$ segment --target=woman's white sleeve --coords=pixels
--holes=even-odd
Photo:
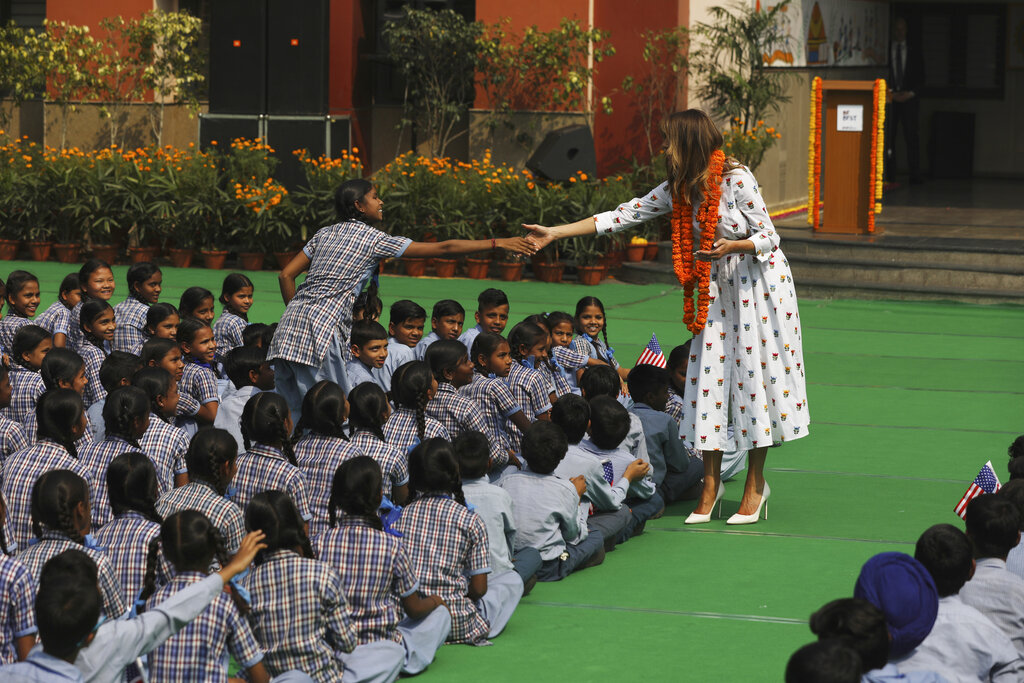
[[[755,258],[762,262],[768,260],[774,251],[778,249],[780,239],[773,226],[764,201],[759,192],[754,176],[744,169],[743,172],[732,174],[729,179],[733,187],[733,195],[736,207],[746,219],[750,233],[749,239],[753,242],[755,249]]]
[[[641,198],[635,198],[619,205],[616,209],[595,215],[596,230],[597,234],[608,234],[628,229],[638,224],[671,212],[672,208],[672,200],[667,181]]]

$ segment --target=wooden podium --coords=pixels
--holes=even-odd
[[[866,234],[873,232],[873,225],[869,227],[869,212],[873,210],[875,189],[872,184],[871,152],[872,142],[874,81],[822,80],[821,85],[822,93],[822,140],[821,153],[823,174],[822,191],[823,210],[820,231],[831,233]]]

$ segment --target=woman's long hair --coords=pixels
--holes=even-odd
[[[689,109],[681,112],[675,112],[661,122],[660,128],[666,144],[666,169],[668,181],[674,197],[684,197],[696,208],[703,200],[703,189],[709,174],[709,166],[712,153],[722,148],[724,141],[723,135],[713,121],[703,110]],[[736,168],[740,165],[735,159],[727,158],[724,167],[724,173]]]

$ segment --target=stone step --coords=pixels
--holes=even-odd
[[[850,282],[860,282],[881,285],[903,285],[927,289],[934,288],[960,288],[974,290],[995,290],[1024,292],[1024,270],[1008,268],[979,270],[967,265],[942,266],[936,263],[921,263],[911,260],[906,260],[879,262],[866,259],[791,256],[786,254],[797,283],[803,280],[826,281],[832,279]]]

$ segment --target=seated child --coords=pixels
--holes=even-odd
[[[462,332],[465,319],[465,310],[456,300],[446,299],[436,303],[432,309],[431,320],[432,331],[421,339],[415,350],[416,360],[424,360],[427,348],[434,342],[440,340],[458,340]]]
[[[590,362],[589,343],[580,337],[574,337],[574,317],[563,311],[556,311],[549,314],[546,319],[546,326],[551,336],[551,361],[555,371],[556,395],[561,396],[567,393],[579,394],[578,375]]]
[[[365,382],[371,382],[379,386],[386,392],[390,389],[383,381],[380,374],[389,355],[389,345],[387,332],[382,325],[375,321],[364,320],[352,324],[350,350],[353,358],[346,363],[346,376],[349,386],[348,391]]]
[[[8,314],[0,320],[0,350],[8,355],[12,353],[14,336],[19,328],[32,322],[40,301],[40,292],[38,279],[35,275],[23,270],[13,270],[8,277],[4,299],[8,307]]]
[[[908,656],[894,661],[901,672],[924,670],[937,672],[950,680],[995,681],[1024,681],[1024,665],[1008,636],[976,609],[963,603],[958,593],[974,572],[971,543],[963,532],[950,524],[937,524],[925,531],[917,541],[914,557],[924,565],[934,580],[939,597],[938,614],[931,632]]]
[[[3,414],[11,404],[12,390],[8,369],[0,362],[0,471],[3,463],[9,456],[18,451],[28,447],[28,441],[22,425]],[[0,529],[4,525],[0,521]]]
[[[392,376],[399,366],[416,359],[415,348],[422,338],[426,314],[423,308],[411,300],[400,300],[391,305],[389,327],[388,354],[383,366],[373,371],[387,392],[391,390]]]
[[[242,412],[249,398],[258,392],[274,390],[275,384],[274,371],[266,359],[264,350],[258,347],[249,347],[241,346],[233,349],[227,353],[224,359],[224,368],[232,386],[222,398],[214,423],[214,427],[228,431],[238,442],[238,455],[245,452],[240,425]]]
[[[973,545],[976,568],[974,575],[961,589],[960,596],[964,603],[977,609],[1005,632],[1011,639],[1018,652],[1024,656],[1024,580],[1007,570],[1006,559],[1009,552],[1020,540],[1020,515],[1015,506],[1003,497],[993,494],[982,494],[967,504],[966,533]]]
[[[509,301],[507,295],[501,289],[489,288],[478,294],[478,307],[474,315],[477,324],[472,328],[463,332],[458,338],[468,349],[473,350],[473,342],[481,332],[490,332],[498,335],[502,334],[507,324],[509,315]]]
[[[924,674],[917,672],[904,679],[894,665],[888,664],[889,652],[889,635],[885,614],[871,602],[857,598],[841,598],[828,603],[810,616],[810,629],[819,639],[818,644],[829,644],[850,649],[857,655],[859,669],[851,680],[866,683],[880,683],[888,681],[922,682]],[[798,651],[787,666],[786,681],[795,683],[818,679],[795,676],[793,660],[797,658]],[[808,661],[809,673],[821,675],[823,662],[813,665]],[[844,658],[847,656],[836,651],[832,656]]]
[[[658,487],[658,492],[666,504],[699,497],[703,487],[703,461],[698,457],[688,454],[680,438],[676,421],[664,411],[668,401],[669,373],[653,365],[646,364],[634,367],[626,378],[630,394],[634,402],[630,412],[640,418],[652,469],[652,477]]]
[[[589,401],[598,396],[607,396],[619,401],[622,390],[623,382],[617,371],[607,365],[595,365],[587,368],[580,377],[578,383],[583,397]],[[641,420],[639,416],[629,413],[630,424],[623,448],[631,453],[634,458],[639,458],[648,463],[651,462],[647,450],[646,441]],[[626,400],[628,405],[628,396]]]
[[[1021,516],[1022,530],[1024,532],[1024,480],[1012,476],[1012,465],[1016,460],[1011,460],[1011,480],[999,489],[998,494],[1013,503]],[[1006,567],[1010,572],[1024,579],[1024,544],[1019,543],[1008,553]],[[1020,459],[1019,464],[1024,466],[1024,459]]]
[[[633,460],[614,485],[605,479],[602,463],[578,446],[590,428],[590,405],[584,398],[574,395],[567,395],[558,401],[552,409],[551,421],[563,428],[569,444],[566,455],[553,472],[567,481],[582,474],[587,485],[587,490],[580,504],[582,516],[591,533],[598,532],[604,537],[606,550],[612,550],[633,518],[629,506],[621,505],[627,496],[632,481],[642,478],[649,472],[650,466],[639,459]]]
[[[458,464],[448,441],[441,438],[430,438],[421,442],[409,455],[410,492],[414,496],[393,528],[400,533],[423,592],[437,595],[444,601],[453,620],[447,642],[484,645],[501,633],[515,610],[524,589],[523,582],[516,572],[493,573],[488,564],[488,537],[483,521],[467,508],[462,490]]]
[[[463,492],[468,503],[483,521],[487,530],[491,571],[498,573],[513,570],[519,574],[525,584],[524,595],[528,594],[536,580],[536,573],[542,563],[538,550],[530,547],[522,547],[516,550],[516,528],[514,522],[513,507],[510,495],[499,486],[491,484],[487,475],[489,462],[489,445],[486,435],[477,431],[466,431],[453,440],[452,447],[458,460]]]
[[[524,433],[522,452],[530,471],[512,472],[501,479],[501,486],[512,497],[517,549],[532,547],[539,551],[542,561],[537,577],[542,581],[556,581],[564,578],[573,571],[602,564],[605,554],[603,537],[598,534],[590,535],[585,525],[581,527],[578,518],[580,500],[587,489],[583,476],[577,476],[568,481],[554,474],[554,470],[565,456],[568,446],[566,436],[560,427],[548,421],[540,421],[531,425]]]
[[[865,680],[871,681],[896,680],[898,670],[895,663],[910,653],[927,637],[935,622],[938,611],[938,596],[934,582],[924,565],[905,553],[885,552],[874,556],[863,565],[854,588],[854,597],[868,601],[883,613],[888,636],[889,649],[887,662],[875,676],[869,675]],[[915,672],[905,675],[907,681],[930,681],[937,683],[946,679],[934,673]]]
[[[629,427],[628,412],[616,400],[606,396],[599,396],[590,400],[591,416],[589,437],[580,441],[580,448],[601,462],[605,479],[611,484],[623,477],[627,468],[636,461],[622,446]],[[634,535],[641,533],[647,520],[659,516],[663,512],[665,504],[659,493],[650,472],[630,482],[626,504],[631,508],[632,518],[619,540],[624,541]]]
[[[53,345],[59,347],[65,346],[66,342],[71,311],[81,300],[82,293],[79,283],[78,273],[74,272],[64,277],[59,288],[58,299],[34,319],[34,323],[50,332],[53,337]]]
[[[99,370],[99,380],[106,394],[121,386],[128,386],[134,373],[141,369],[142,363],[138,356],[123,351],[114,351],[103,360]],[[104,423],[102,417],[103,411],[106,401],[105,395],[86,409],[93,441],[103,441],[105,434]]]

